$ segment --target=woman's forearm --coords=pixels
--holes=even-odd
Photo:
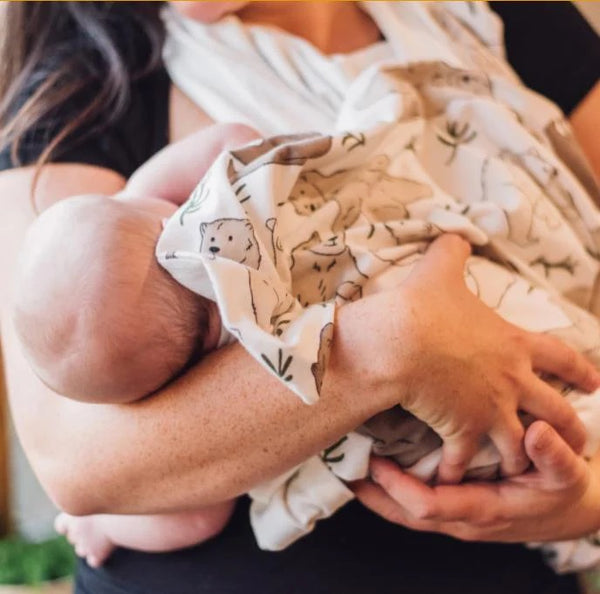
[[[348,362],[334,361],[325,379],[322,398],[317,405],[307,406],[264,370],[237,344],[215,353],[160,392],[137,403],[126,405],[94,405],[78,403],[58,396],[40,384],[19,352],[11,330],[3,333],[13,411],[21,438],[39,477],[59,506],[74,514],[103,513],[146,513],[185,509],[233,497],[303,460],[326,446],[382,408],[374,394],[357,394],[345,381],[343,368]]]
[[[307,407],[237,345],[212,354],[174,383],[141,402],[124,405],[90,405],[67,400],[47,390],[32,373],[17,344],[9,318],[10,286],[27,216],[15,216],[15,209],[5,208],[0,228],[5,247],[0,253],[4,283],[0,288],[0,301],[4,304],[2,326],[11,401],[18,430],[38,476],[60,506],[72,513],[115,512],[143,513],[185,509],[235,496],[324,448],[377,412],[399,403],[437,430],[447,446],[470,439],[475,445],[496,426],[508,453],[519,450],[522,434],[509,432],[521,398],[538,404],[551,401],[555,425],[575,443],[579,428],[573,412],[557,394],[538,393],[534,366],[591,391],[598,384],[594,367],[581,356],[546,336],[528,334],[504,322],[478,301],[464,286],[464,267],[469,248],[459,237],[445,236],[435,242],[398,290],[372,294],[338,309],[330,360],[324,377],[320,402]],[[109,194],[110,176],[101,184],[97,169],[85,190]],[[18,184],[10,189],[7,177],[0,176],[0,208],[4,197],[24,194]],[[79,184],[90,168],[71,166]],[[499,417],[499,403],[514,403]],[[71,184],[60,192],[74,193]]]
[[[597,131],[600,126],[600,82],[598,82],[588,94],[580,103],[570,116],[570,122],[574,130],[575,136],[584,152],[597,178],[600,179],[600,144],[598,141]]]
[[[11,405],[16,426],[33,467],[51,496],[61,507],[73,513],[112,512],[146,512],[188,508],[232,497],[318,451],[380,410],[393,404],[389,390],[376,390],[384,373],[359,369],[364,364],[355,345],[361,334],[343,333],[344,328],[359,329],[353,317],[360,317],[361,303],[340,314],[331,364],[324,379],[322,400],[315,406],[307,406],[259,366],[238,344],[212,354],[178,380],[151,397],[132,405],[94,405],[75,402],[53,393],[34,375],[19,346],[11,322],[12,289],[17,269],[16,256],[20,250],[27,226],[36,217],[27,198],[34,171],[26,169],[0,174],[0,206],[5,214],[0,221],[3,246],[0,263],[3,282],[0,288],[2,340]],[[42,209],[64,197],[84,193],[112,194],[120,190],[125,182],[112,172],[94,167],[74,165],[47,166],[38,184],[38,203]]]

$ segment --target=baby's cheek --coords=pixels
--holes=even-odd
[[[225,15],[236,11],[242,8],[248,2],[211,2],[201,1],[197,2],[191,1],[178,1],[174,2],[170,2],[171,6],[185,16],[199,21],[203,23],[210,23],[215,22]]]

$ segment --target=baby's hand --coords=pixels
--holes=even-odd
[[[600,386],[600,375],[586,359],[553,337],[526,332],[505,321],[470,292],[464,282],[464,266],[469,253],[469,245],[458,237],[446,235],[437,240],[401,287],[403,307],[402,334],[408,365],[406,396],[400,404],[435,430],[444,441],[442,459],[438,476],[439,482],[460,482],[468,464],[486,438],[490,438],[500,452],[502,472],[509,476],[523,472],[529,464],[523,445],[524,429],[517,415],[519,409],[551,424],[576,452],[581,452],[585,439],[585,429],[571,407],[558,392],[540,379],[535,372],[546,372],[590,392]]]

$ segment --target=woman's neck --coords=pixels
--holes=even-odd
[[[265,2],[260,1],[249,3],[236,14],[245,23],[273,25],[309,41],[325,54],[346,53],[365,47],[381,39],[381,34],[375,22],[354,2]]]

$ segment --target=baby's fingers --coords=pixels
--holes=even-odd
[[[542,334],[530,335],[532,351],[531,352],[533,368],[538,371],[550,373],[566,382],[574,385],[585,391],[590,392],[600,387],[600,373],[586,357],[570,348],[557,338]]]
[[[586,432],[583,424],[576,414],[572,406],[564,398],[561,394],[539,378],[534,377],[529,384],[520,402],[520,407],[538,419],[543,420],[553,427],[570,446],[575,453],[581,453],[586,439]]]

